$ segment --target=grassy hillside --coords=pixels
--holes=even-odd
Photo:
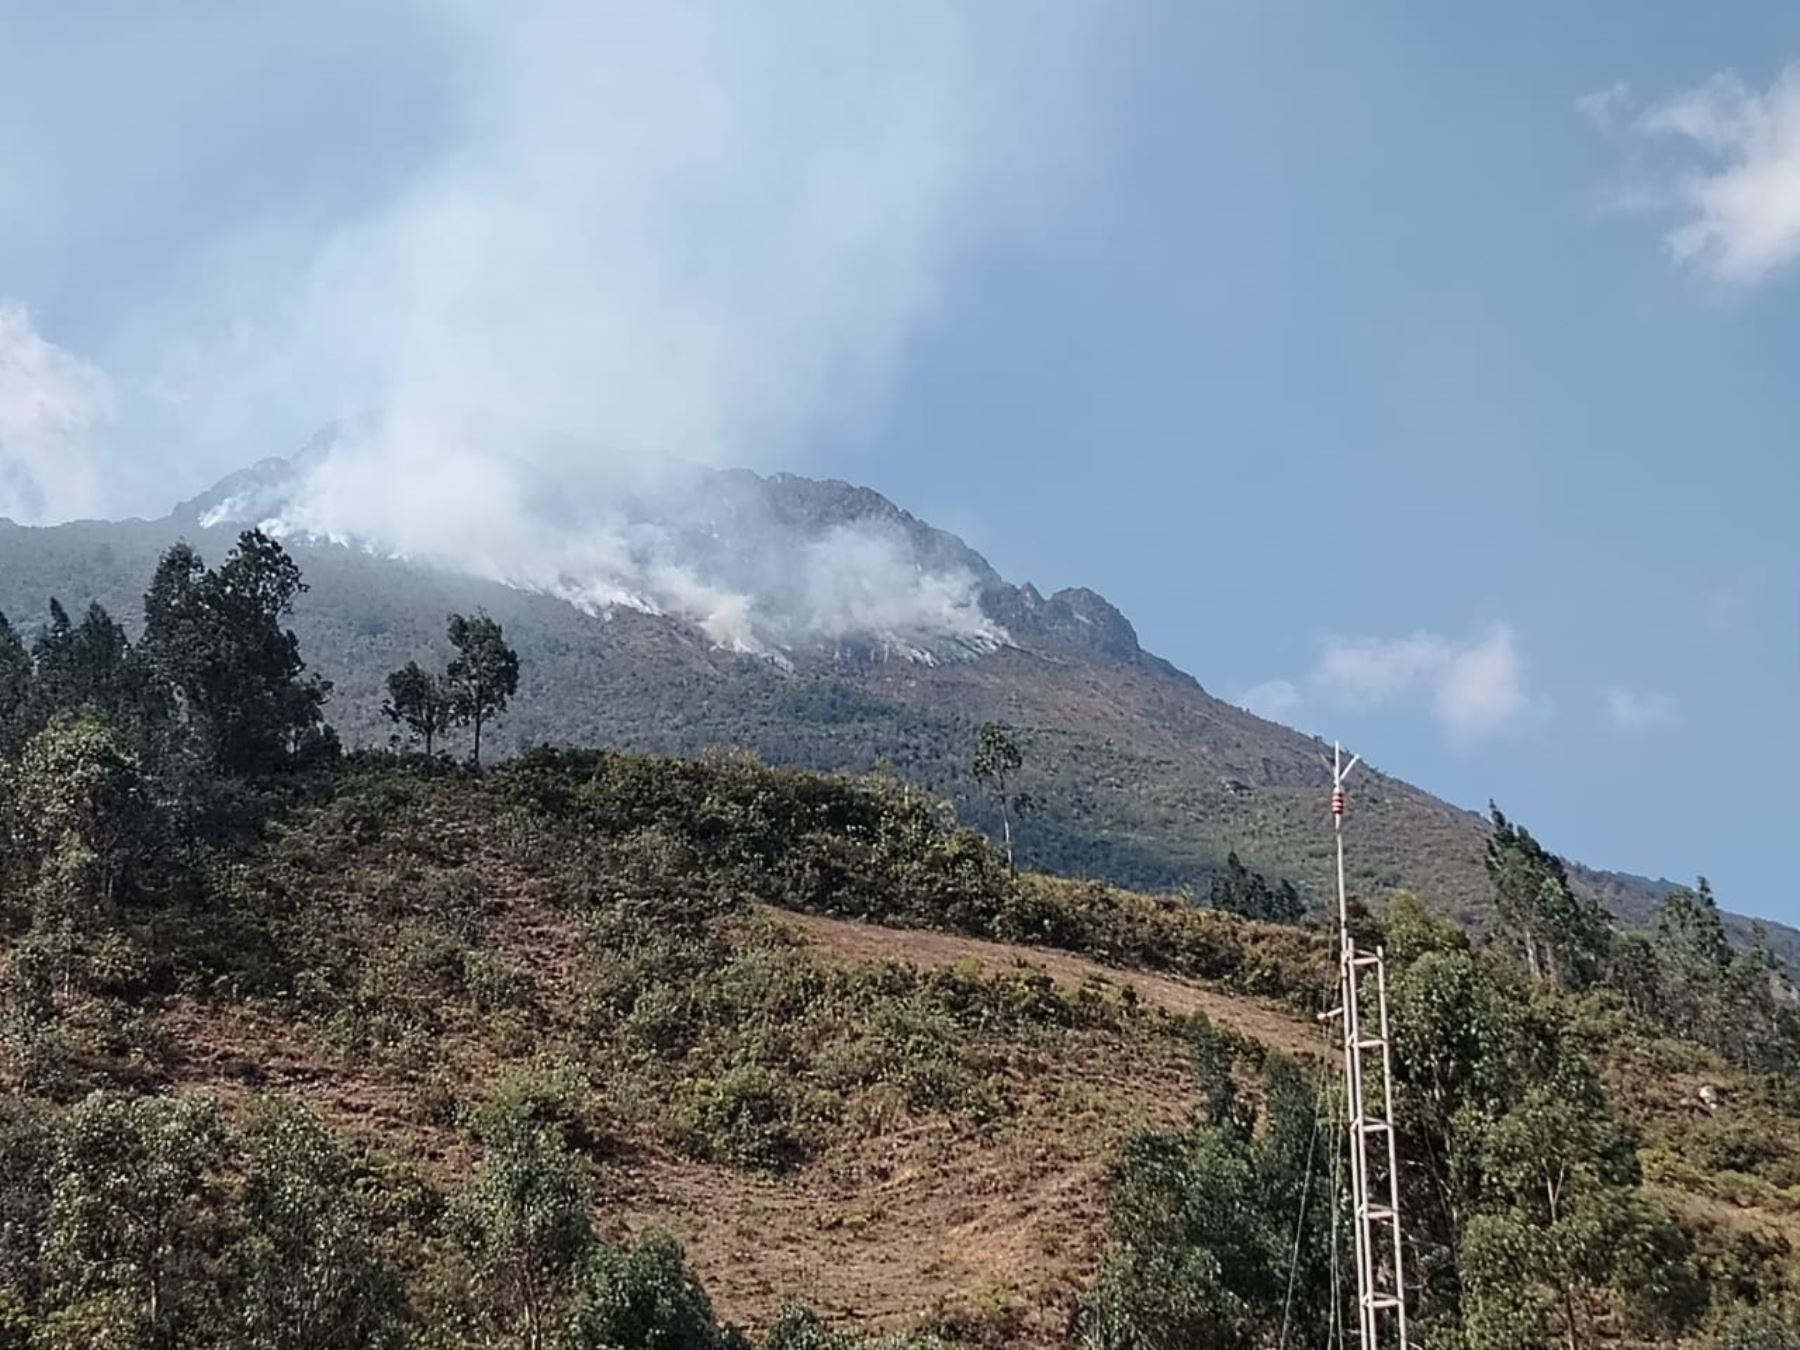
[[[0,1149],[25,1150],[27,1116],[90,1125],[100,1103],[199,1103],[221,1131],[181,1212],[207,1236],[165,1275],[190,1320],[174,1344],[243,1344],[202,1336],[255,1281],[256,1195],[287,1105],[320,1122],[403,1296],[410,1345],[521,1345],[460,1224],[505,1155],[507,1122],[527,1121],[579,1181],[604,1254],[664,1229],[679,1238],[717,1318],[792,1349],[802,1301],[847,1333],[897,1332],[977,1345],[1068,1346],[1121,1221],[1115,1205],[1130,1141],[1178,1140],[1223,1099],[1265,1137],[1269,1095],[1297,1081],[1310,1113],[1331,1046],[1312,1014],[1325,1001],[1331,965],[1322,937],[1095,885],[1008,874],[986,842],[947,825],[932,801],[893,783],[822,779],[728,758],[702,763],[586,753],[536,754],[485,775],[381,755],[216,799],[209,844],[155,861],[68,949],[70,975],[30,1017],[20,1002],[20,962],[41,951],[43,889],[13,853],[3,933],[8,1022]],[[1645,1197],[1682,1220],[1711,1309],[1693,1312],[1685,1344],[1723,1346],[1726,1321],[1800,1293],[1800,1097],[1793,1077],[1746,1075],[1599,996],[1546,1002],[1534,1013],[1595,1059],[1634,1138]],[[29,1344],[74,1345],[70,1306],[96,1318],[91,1268],[83,1303],[54,1238],[32,1266],[27,1222],[0,1264],[0,1337],[23,1306],[62,1307]],[[37,1172],[9,1171],[0,1196],[8,1214],[72,1223],[58,1201],[34,1199]],[[1624,1333],[1619,1307],[1597,1293],[1583,1319],[1610,1341]],[[1292,1216],[1267,1195],[1269,1232],[1291,1233]],[[1725,1105],[1714,1114],[1697,1104],[1703,1084]]]
[[[492,741],[504,753],[536,744],[605,744],[657,753],[690,754],[721,746],[750,747],[770,762],[828,771],[888,768],[954,803],[961,818],[986,829],[999,823],[966,768],[976,727],[990,718],[1014,726],[1027,755],[1023,784],[1043,805],[1021,832],[1021,856],[1034,867],[1146,889],[1203,891],[1231,850],[1269,875],[1290,878],[1315,904],[1329,889],[1327,834],[1320,827],[1325,782],[1315,741],[1221,702],[1151,660],[1126,662],[1049,638],[973,662],[815,661],[796,671],[719,651],[678,623],[625,610],[593,617],[557,600],[404,566],[343,549],[298,549],[311,588],[293,619],[310,663],[336,683],[329,716],[350,744],[383,744],[392,729],[379,716],[385,673],[410,659],[441,666],[445,614],[482,607],[501,620],[524,659],[522,692]],[[1379,772],[1357,784],[1353,885],[1368,896],[1410,886],[1467,922],[1489,919],[1483,819]],[[52,593],[76,613],[96,597],[130,627],[138,621],[145,576],[179,529],[170,522],[78,525],[31,531],[0,522],[0,607],[27,631],[42,621]],[[1650,919],[1663,888],[1638,879],[1577,869],[1576,882],[1634,923]],[[1769,943],[1791,968],[1800,968],[1800,931],[1768,924]],[[186,530],[203,553],[218,557],[233,542],[229,532]],[[1749,920],[1729,918],[1739,940],[1749,937]]]

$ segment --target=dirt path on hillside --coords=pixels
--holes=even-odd
[[[844,960],[858,962],[894,961],[926,968],[948,967],[972,959],[986,967],[1003,969],[1019,965],[1037,968],[1066,989],[1094,981],[1133,989],[1144,1003],[1177,1014],[1202,1013],[1215,1022],[1291,1055],[1317,1057],[1326,1044],[1317,1026],[1294,1013],[1242,996],[1221,992],[1178,977],[1120,969],[1054,949],[1017,946],[928,930],[900,929],[769,908],[766,912],[808,943]]]

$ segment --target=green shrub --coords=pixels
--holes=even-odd
[[[1784,1323],[1772,1315],[1751,1309],[1738,1309],[1727,1316],[1717,1335],[1718,1350],[1800,1350],[1800,1331],[1791,1323]]]
[[[522,1094],[482,1120],[484,1155],[474,1182],[454,1200],[450,1225],[473,1270],[493,1319],[503,1332],[522,1331],[528,1345],[543,1345],[567,1298],[569,1279],[593,1241],[588,1178],[557,1127],[539,1118],[536,1101]]]
[[[701,1283],[686,1264],[681,1245],[667,1233],[651,1232],[627,1248],[598,1243],[588,1254],[577,1273],[573,1298],[565,1321],[561,1345],[570,1350],[750,1350],[749,1343],[736,1329],[720,1328]]]
[[[912,1336],[896,1335],[867,1337],[833,1330],[824,1323],[811,1308],[797,1304],[789,1304],[781,1309],[776,1321],[762,1343],[761,1350],[947,1350],[943,1342],[933,1336]]]
[[[699,1157],[753,1169],[780,1171],[795,1167],[811,1152],[819,1120],[808,1110],[817,1104],[803,1102],[792,1078],[752,1063],[731,1067],[717,1077],[693,1080],[673,1108],[674,1126],[681,1145]]]
[[[397,1275],[377,1254],[373,1228],[348,1157],[316,1120],[298,1106],[278,1105],[266,1108],[250,1138],[250,1166],[243,1193],[243,1233],[236,1252],[241,1284],[233,1300],[248,1346],[256,1350],[381,1350],[402,1344],[405,1308]]]
[[[192,1099],[95,1094],[73,1109],[60,1131],[51,1170],[49,1234],[43,1253],[48,1311],[40,1337],[51,1350],[133,1350],[146,1345],[177,1344],[218,1321],[225,1230],[218,1182],[227,1144],[223,1126],[211,1105]]]

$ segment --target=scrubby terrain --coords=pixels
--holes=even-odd
[[[1097,593],[1076,587],[1047,596],[1005,580],[973,549],[864,488],[797,477],[721,473],[655,517],[648,536],[672,568],[697,575],[702,593],[746,591],[749,613],[773,612],[783,631],[813,636],[747,653],[701,616],[566,596],[565,576],[499,579],[303,535],[287,540],[312,586],[291,619],[314,668],[333,682],[332,721],[349,746],[384,746],[393,729],[380,715],[386,674],[411,659],[429,667],[443,662],[445,614],[484,609],[502,622],[523,660],[523,696],[491,742],[503,754],[550,742],[692,755],[717,746],[747,746],[770,762],[830,772],[887,768],[956,805],[961,819],[995,834],[1000,824],[991,796],[968,776],[968,746],[984,721],[1007,724],[1026,753],[1022,785],[1039,803],[1019,848],[1032,867],[1144,889],[1204,892],[1234,851],[1252,868],[1294,884],[1319,913],[1330,888],[1328,841],[1319,829],[1319,800],[1328,787],[1317,740],[1234,707],[1141,646],[1129,619]],[[239,527],[283,515],[306,455],[245,471],[158,521],[80,522],[45,530],[0,523],[0,606],[26,634],[48,621],[47,600],[59,595],[74,615],[95,599],[133,628],[145,580],[162,549],[184,538],[213,561],[228,551]],[[1408,886],[1474,925],[1494,919],[1482,859],[1486,820],[1407,783],[1383,765],[1357,783],[1362,830],[1351,860],[1357,885],[1371,894]],[[955,631],[877,635],[845,629],[844,595],[814,596],[806,586],[836,578],[874,616],[893,586],[937,577],[960,603]],[[1575,884],[1629,923],[1649,924],[1670,883],[1574,868]],[[576,496],[562,505],[601,533],[617,527],[615,499]],[[1800,962],[1800,934],[1770,923],[1765,940],[1790,967]],[[1727,916],[1734,941],[1750,940],[1750,920]]]
[[[251,1139],[274,1103],[298,1103],[331,1134],[422,1326],[482,1322],[464,1299],[472,1260],[447,1217],[482,1174],[498,1112],[520,1111],[555,1134],[588,1186],[596,1232],[616,1244],[656,1229],[676,1235],[720,1318],[761,1335],[796,1300],[845,1329],[922,1331],[983,1344],[1068,1345],[1107,1246],[1109,1185],[1128,1138],[1192,1127],[1228,1072],[1253,1118],[1272,1062],[1316,1085],[1332,1050],[1312,1016],[1330,975],[1322,937],[1087,885],[1008,875],[983,840],[945,828],[932,804],[900,787],[814,779],[735,761],[707,765],[607,755],[538,755],[482,776],[412,760],[363,759],[258,800],[236,846],[207,859],[201,891],[137,900],[85,943],[82,973],[39,1026],[13,1012],[11,1128],[32,1099],[70,1120],[105,1090],[131,1102],[176,1097],[216,1109],[221,1126]],[[1774,1305],[1800,1276],[1800,1093],[1792,1077],[1746,1075],[1596,995],[1545,1014],[1600,1067],[1621,1118],[1635,1128],[1645,1198],[1676,1216],[1693,1237],[1692,1267],[1720,1300]],[[212,1183],[228,1193],[248,1164],[233,1145],[214,1159]]]
[[[896,775],[818,776],[731,751],[688,759],[545,747],[481,769],[413,753],[341,753],[285,615],[300,576],[280,547],[252,534],[217,568],[175,549],[157,569],[136,641],[96,613],[27,643],[0,629],[0,1347],[828,1347],[930,1345],[1237,1348],[1342,1342],[1344,1204],[1329,938],[1315,926],[1254,921],[1220,907],[1273,891],[1241,865],[1208,903],[1019,871],[944,803]],[[1390,953],[1409,1290],[1420,1344],[1469,1350],[1614,1344],[1785,1350],[1800,1286],[1800,1012],[1768,953],[1734,950],[1706,889],[1667,898],[1652,936],[1617,929],[1523,829],[1496,818],[1484,874],[1497,927],[1473,936],[1428,895],[1366,890],[1353,922]]]

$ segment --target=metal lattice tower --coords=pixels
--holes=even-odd
[[[1335,837],[1339,929],[1341,937],[1341,1006],[1330,1016],[1342,1019],[1349,1154],[1353,1203],[1352,1228],[1358,1292],[1357,1305],[1362,1350],[1408,1346],[1397,1150],[1393,1118],[1392,1064],[1383,948],[1359,951],[1350,929],[1344,860],[1343,824],[1347,805],[1345,782],[1360,757],[1344,762],[1341,746],[1334,746],[1331,809]],[[1363,1004],[1370,991],[1374,994],[1375,1025],[1373,1033],[1363,1024]]]

